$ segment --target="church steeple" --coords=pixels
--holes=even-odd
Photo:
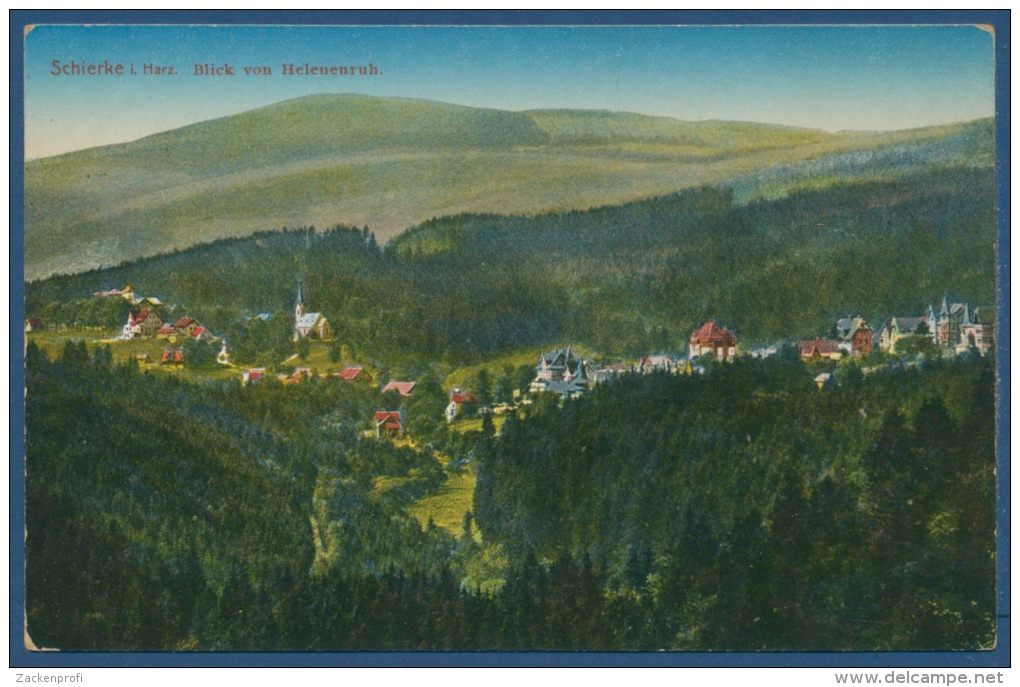
[[[302,284],[299,282],[298,286],[296,303],[295,306],[295,320],[299,319],[305,312],[305,304],[303,298],[302,288]]]

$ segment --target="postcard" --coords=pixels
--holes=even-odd
[[[25,647],[33,652],[491,652],[986,652],[997,646],[996,395],[1000,332],[997,327],[995,31],[980,25],[186,25],[53,22],[27,26],[24,39]]]

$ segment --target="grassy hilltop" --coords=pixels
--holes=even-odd
[[[733,183],[747,198],[772,196],[840,175],[885,174],[897,169],[946,164],[991,165],[991,121],[890,133],[836,133],[742,122],[684,122],[668,118],[599,111],[550,110],[515,112],[480,109],[426,101],[345,94],[310,96],[120,144],[31,161],[26,164],[25,235],[26,275],[29,280],[109,265],[210,240],[284,226],[369,224],[381,241],[431,217],[468,212],[531,213],[580,209],[652,197],[703,184]]]

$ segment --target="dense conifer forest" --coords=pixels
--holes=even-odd
[[[108,353],[70,342],[57,361],[28,349],[27,611],[29,631],[37,645],[73,649],[975,649],[994,641],[994,375],[990,360],[966,357],[864,373],[854,365],[839,367],[840,387],[819,391],[796,355],[713,366],[700,376],[628,376],[574,402],[542,398],[494,434],[491,424],[465,438],[434,438],[478,465],[475,510],[459,536],[409,518],[400,507],[443,482],[444,472],[428,452],[359,436],[355,408],[372,407],[361,391],[338,385],[276,386],[193,385],[111,364]]]

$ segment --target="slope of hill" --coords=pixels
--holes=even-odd
[[[416,100],[344,94],[310,96],[116,145],[31,161],[26,164],[25,231],[26,278],[91,269],[215,239],[285,226],[369,224],[382,241],[430,217],[468,212],[529,213],[581,209],[651,197],[706,183],[742,182],[750,194],[777,194],[775,176],[792,165],[794,176],[811,176],[849,164],[852,175],[866,165],[885,174],[910,165],[990,164],[991,121],[903,132],[830,134],[818,131],[740,122],[689,122],[625,113],[562,110],[505,112]],[[770,175],[764,189],[754,180],[761,172]]]

